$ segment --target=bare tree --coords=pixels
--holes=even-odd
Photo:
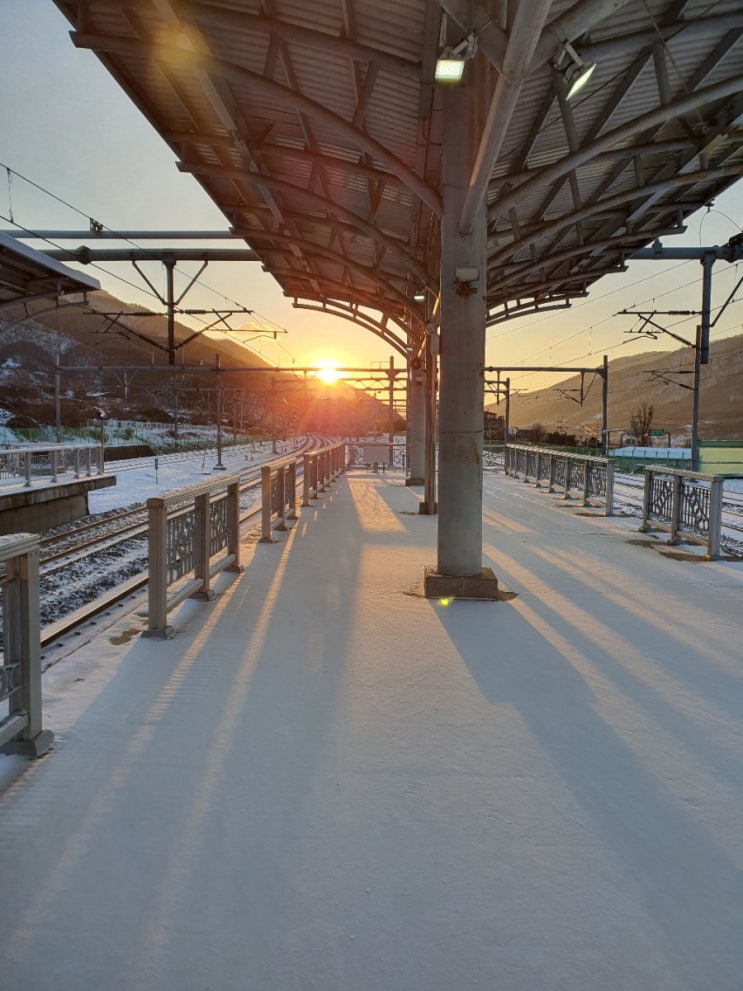
[[[640,407],[632,411],[630,419],[630,424],[632,432],[639,446],[647,446],[649,443],[650,433],[653,421],[654,413],[654,405],[643,402]]]

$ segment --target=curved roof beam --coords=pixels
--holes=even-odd
[[[402,355],[407,358],[408,344],[388,329],[382,322],[376,321],[369,314],[359,313],[357,307],[336,302],[330,302],[320,303],[313,299],[306,299],[302,302],[297,301],[303,297],[294,297],[293,304],[294,308],[326,313],[351,321],[368,330],[390,345]]]
[[[743,175],[743,165],[727,166],[679,175],[659,182],[633,188],[603,199],[583,209],[563,215],[550,222],[539,225],[537,229],[518,240],[510,243],[507,247],[488,256],[488,269],[495,268],[499,262],[536,243],[539,239],[590,218],[594,214],[625,205],[644,196],[651,196],[661,193],[671,192],[696,183],[736,177]],[[589,243],[584,246],[587,255],[593,246]],[[678,204],[669,203],[668,210],[674,209]],[[651,240],[655,235],[648,231],[647,240]],[[539,267],[538,261],[534,267]]]
[[[529,0],[518,5],[504,56],[473,167],[459,222],[460,233],[466,234],[471,232],[478,212],[486,195],[492,169],[500,151],[524,82],[527,76],[533,52],[538,39],[538,33],[547,18],[551,5],[551,0]]]
[[[136,39],[113,37],[73,31],[71,37],[76,47],[114,55],[134,56],[159,60],[173,68],[207,73],[251,88],[281,105],[318,121],[342,135],[344,139],[384,165],[403,182],[408,189],[436,214],[440,216],[442,211],[441,197],[432,188],[401,160],[391,153],[380,143],[339,115],[297,92],[242,67],[193,50],[159,43],[150,43]]]
[[[632,139],[636,134],[666,124],[669,120],[688,114],[709,103],[737,95],[743,88],[743,76],[736,76],[669,104],[665,104],[618,127],[568,155],[558,159],[553,165],[544,167],[541,172],[529,179],[517,188],[505,194],[488,207],[489,222],[496,220],[537,190],[551,183],[592,160],[598,155]]]
[[[590,240],[590,244],[579,245],[571,248],[541,256],[535,261],[498,266],[497,271],[499,278],[497,285],[499,289],[515,282],[523,284],[524,278],[537,270],[550,268],[575,259],[584,260],[596,254],[603,254],[607,252],[615,252],[624,258],[634,253],[638,249],[630,242],[638,240],[642,246],[650,239],[647,231],[638,231],[611,237],[601,241]],[[679,228],[674,228],[672,232],[677,233]],[[662,235],[652,234],[653,238]],[[670,234],[671,229],[663,233]]]
[[[337,203],[303,188],[281,180],[274,179],[262,173],[246,171],[215,165],[203,165],[179,162],[178,167],[180,171],[201,175],[250,182],[282,194],[301,203],[309,210],[321,211],[334,217],[363,233],[373,241],[384,245],[387,250],[395,252],[397,256],[404,260],[410,271],[423,281],[427,279],[425,271],[420,264],[401,244],[379,230],[361,217]],[[239,234],[249,240],[251,232],[238,231]]]
[[[652,28],[627,34],[608,41],[593,41],[589,39],[580,44],[580,54],[587,61],[598,61],[606,57],[630,54],[649,48],[661,39],[665,42],[677,38],[682,31],[686,42],[712,33],[717,34],[722,30],[737,31],[743,30],[743,10],[739,12],[697,18],[691,22],[683,19],[675,21],[661,22]]]
[[[507,300],[502,301],[503,310],[498,314],[487,313],[486,326],[490,327],[513,318],[531,314],[570,308],[572,299],[587,297],[587,292],[577,292],[570,294],[551,294],[542,300],[532,299],[527,302],[523,302],[519,299],[510,307]]]
[[[350,301],[348,297],[353,297],[359,304],[379,311],[389,318],[399,322],[403,319],[393,308],[386,309],[382,304],[386,295],[382,292],[376,294],[353,287],[343,282],[323,274],[289,267],[272,267],[271,274],[279,281],[313,282],[330,298]],[[294,297],[295,293],[288,289],[287,295]]]
[[[380,289],[387,295],[397,300],[398,304],[404,308],[410,308],[412,302],[399,290],[395,288],[391,280],[396,277],[391,273],[386,276],[381,272],[363,265],[338,252],[310,241],[265,231],[266,232],[251,232],[248,236],[252,243],[268,242],[261,252],[265,254],[273,250],[280,253],[281,247],[273,248],[274,243],[284,247],[310,247],[313,255],[335,263],[357,274],[370,282],[378,284]]]
[[[347,174],[356,175],[379,182],[396,189],[404,188],[400,178],[386,170],[382,170],[355,160],[349,160],[321,152],[295,148],[290,146],[265,141],[260,143],[260,152],[262,156],[278,155],[285,158],[323,167],[327,169],[337,169]],[[230,150],[236,150],[236,143],[232,136],[219,135],[202,131],[164,131],[163,136],[170,145],[207,145],[213,148],[221,147]]]
[[[530,71],[537,69],[553,57],[564,41],[572,42],[597,24],[616,13],[630,1],[628,0],[581,0],[547,25],[540,38],[533,55]]]

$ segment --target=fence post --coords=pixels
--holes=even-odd
[[[583,473],[582,496],[582,504],[584,507],[588,505],[588,499],[590,475],[591,469],[592,467],[590,462],[584,460],[583,465]]]
[[[682,484],[682,477],[679,475],[672,475],[672,500],[669,543],[676,544],[680,541],[678,534],[680,529],[682,505],[681,506]]]
[[[31,487],[31,470],[32,458],[33,456],[31,451],[27,450],[25,453],[25,487]]]
[[[303,481],[302,490],[303,494],[302,503],[302,507],[308,507],[311,505],[310,500],[310,466],[311,456],[308,454],[303,454]]]
[[[551,494],[554,490],[555,468],[556,462],[554,453],[550,453],[549,458],[549,473],[548,492]]]
[[[147,500],[148,516],[148,629],[142,634],[146,637],[169,638],[173,636],[173,628],[167,625],[167,511],[164,500],[160,497],[152,497]]]
[[[646,465],[644,469],[644,478],[645,482],[643,496],[642,522],[639,528],[640,532],[646,532],[649,528],[649,520],[652,501],[653,481],[654,474],[652,469]]]
[[[239,481],[235,481],[227,487],[227,504],[226,508],[228,539],[227,544],[227,553],[235,556],[232,564],[226,569],[231,572],[239,572],[243,571],[240,561],[240,509],[239,502],[240,490]]]
[[[278,493],[277,507],[280,517],[280,521],[276,527],[277,531],[282,532],[287,531],[286,521],[287,515],[286,510],[287,506],[286,485],[286,473],[285,466],[281,465],[276,470],[277,495]]]
[[[565,470],[564,493],[563,498],[567,500],[569,497],[569,492],[571,480],[572,459],[568,455],[565,460]]]
[[[293,459],[287,467],[287,479],[286,486],[288,493],[288,518],[295,521],[298,518],[297,509],[297,488],[296,484],[297,478],[297,461]]]
[[[211,539],[211,500],[210,493],[204,493],[197,496],[194,501],[195,538],[194,543],[194,577],[201,582],[201,586],[188,597],[201,600],[208,600],[212,598],[213,594],[210,587],[210,576],[209,571]]]
[[[710,486],[708,532],[708,558],[714,561],[720,557],[721,523],[723,488],[723,478],[716,477],[711,480]]]
[[[271,465],[264,465],[261,467],[262,493],[262,534],[260,540],[262,542],[272,542],[271,531],[272,504],[271,479]]]
[[[6,562],[6,578],[3,594],[3,630],[4,634],[3,663],[0,669],[0,697],[8,700],[8,714],[0,724],[0,739],[3,752],[38,757],[48,749],[53,740],[53,733],[42,728],[40,633],[39,602],[39,536],[34,534],[18,534],[0,538],[0,558]]]
[[[605,516],[613,516],[613,500],[614,478],[614,464],[608,460],[605,467],[606,475],[605,510]]]

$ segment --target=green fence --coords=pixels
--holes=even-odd
[[[743,473],[743,441],[707,441],[700,444],[699,453],[699,471],[708,474],[720,474]]]

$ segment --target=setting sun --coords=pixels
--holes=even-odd
[[[321,360],[316,363],[317,371],[316,375],[318,379],[327,384],[334,384],[340,377],[340,373],[335,362],[328,360]]]

